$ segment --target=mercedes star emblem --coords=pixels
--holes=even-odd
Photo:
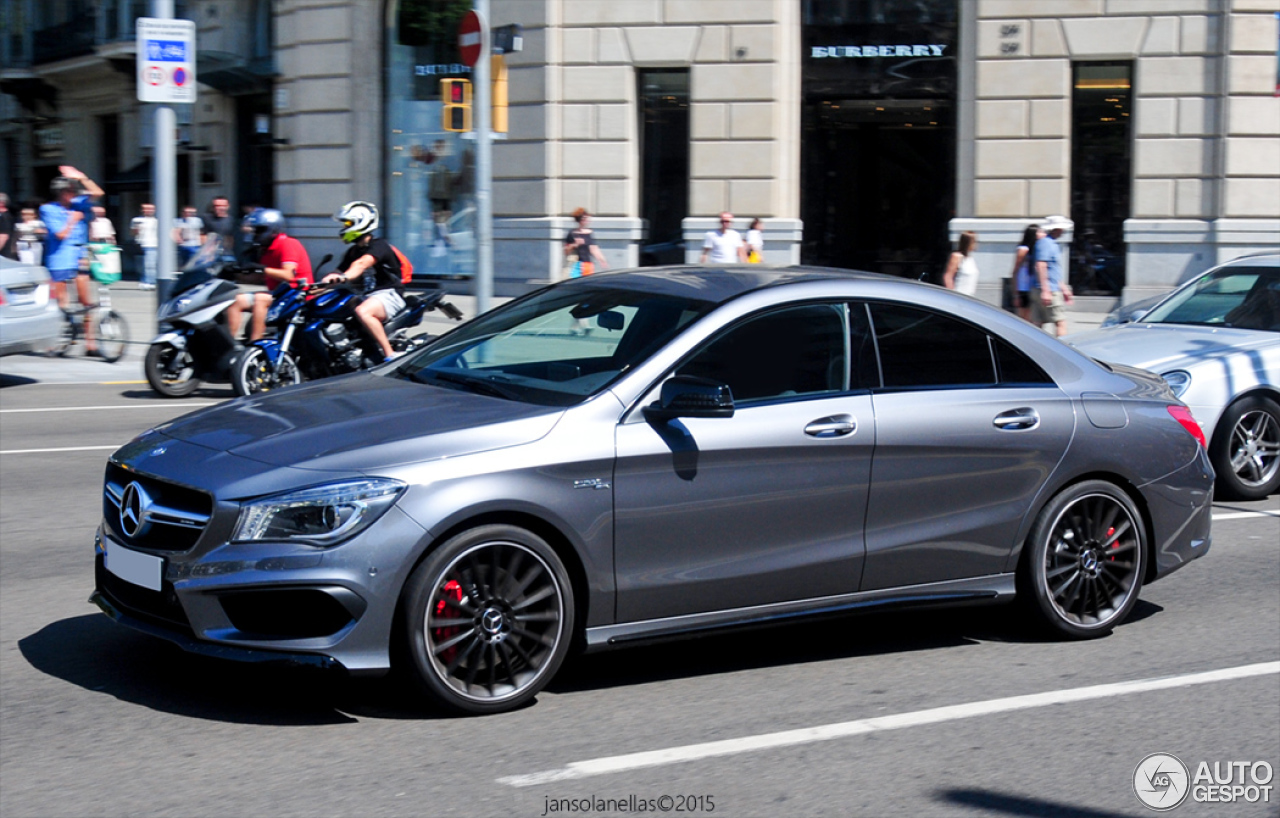
[[[152,500],[140,484],[132,481],[125,489],[120,503],[120,519],[121,529],[127,536],[134,538],[143,534],[149,526],[149,515],[152,504]]]

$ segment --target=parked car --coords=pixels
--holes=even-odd
[[[66,320],[55,299],[51,298],[50,277],[44,266],[26,264],[0,257],[0,356],[33,351],[42,351],[53,347],[61,338],[66,325]]]
[[[1217,474],[1219,496],[1234,499],[1258,499],[1280,490],[1280,254],[1240,258],[1215,268],[1172,292],[1135,322],[1068,336],[1066,342],[1096,359],[1148,369],[1161,375],[1190,407],[1209,439],[1209,453]]]
[[[552,285],[504,305],[379,368],[221,404],[164,424],[117,450],[107,465],[93,599],[111,618],[198,651],[227,658],[288,660],[377,674],[397,660],[442,705],[477,714],[507,710],[529,701],[553,677],[572,644],[597,649],[884,606],[992,603],[1014,598],[1059,638],[1105,635],[1129,615],[1143,586],[1207,553],[1212,473],[1195,420],[1162,379],[1140,370],[1102,366],[1011,315],[943,289],[891,277],[804,268],[709,269],[691,266],[605,273]]]

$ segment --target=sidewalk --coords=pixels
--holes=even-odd
[[[50,383],[81,383],[86,382],[145,383],[142,364],[148,346],[156,334],[156,291],[141,291],[136,282],[124,281],[111,287],[112,307],[124,316],[129,328],[130,346],[124,357],[113,365],[98,360],[75,357],[60,359],[31,354],[0,357],[0,387],[10,380]],[[1104,313],[1068,309],[1069,330],[1074,333],[1096,328],[1105,317]],[[437,336],[457,325],[436,310],[425,315],[422,323],[412,334],[429,333]],[[465,320],[475,317],[476,301],[472,295],[448,295],[448,300],[462,310]],[[495,306],[511,299],[495,298],[491,300]]]

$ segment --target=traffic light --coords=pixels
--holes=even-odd
[[[441,98],[444,104],[442,110],[442,123],[444,131],[453,132],[469,132],[472,128],[472,89],[470,79],[449,78],[440,80]]]
[[[491,109],[492,113],[491,126],[492,131],[498,133],[507,133],[508,129],[508,91],[507,68],[504,56],[500,54],[496,54],[491,57]]]

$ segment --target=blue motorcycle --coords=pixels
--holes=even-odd
[[[298,383],[366,369],[383,362],[383,356],[377,343],[368,335],[356,313],[356,308],[363,300],[362,296],[342,285],[314,285],[296,288],[283,284],[272,292],[273,300],[268,316],[268,325],[277,328],[278,336],[253,342],[241,353],[232,373],[232,383],[237,394],[244,396]],[[444,290],[434,290],[422,295],[407,295],[405,307],[383,326],[394,351],[410,351],[426,344],[432,336],[409,336],[407,331],[419,325],[427,311],[438,310],[455,321],[462,318],[461,310],[446,300]]]

